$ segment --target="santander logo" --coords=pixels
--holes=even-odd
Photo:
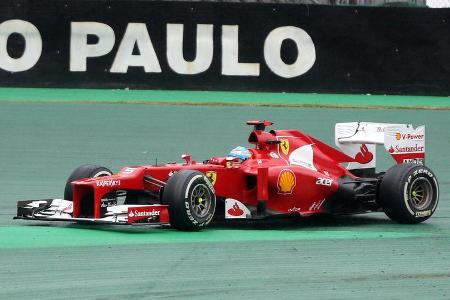
[[[244,212],[239,206],[236,202],[232,207],[233,208],[231,208],[227,211],[228,213],[229,214],[233,216],[240,216],[244,214]]]
[[[355,160],[359,163],[362,164],[366,164],[372,161],[373,159],[373,155],[368,149],[366,145],[367,144],[362,144],[360,148],[360,152],[355,156]]]

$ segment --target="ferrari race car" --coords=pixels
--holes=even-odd
[[[207,226],[215,215],[230,219],[261,219],[276,215],[296,215],[304,217],[316,214],[354,214],[384,211],[389,218],[400,223],[418,223],[426,220],[435,212],[439,197],[438,183],[433,172],[425,165],[425,126],[420,126],[414,129],[411,125],[361,122],[339,123],[335,125],[335,140],[338,150],[298,130],[265,130],[274,123],[268,121],[247,121],[253,128],[247,141],[255,147],[237,147],[226,156],[211,158],[202,162],[193,161],[188,153],[183,155],[184,162],[160,165],[126,166],[114,175],[108,168],[97,165],[83,165],[74,170],[67,180],[63,199],[54,199],[19,201],[17,205],[17,219],[124,224],[142,224],[158,226],[171,226],[180,230],[198,230]],[[382,145],[397,163],[385,172],[376,173],[376,145]]]

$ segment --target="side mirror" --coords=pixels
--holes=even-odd
[[[186,164],[190,164],[191,162],[191,158],[190,154],[186,152],[187,153],[182,154],[181,157],[183,159],[186,161]]]

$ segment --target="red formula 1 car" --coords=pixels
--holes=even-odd
[[[188,154],[183,155],[184,163],[170,163],[163,165],[126,166],[115,175],[106,168],[96,165],[83,165],[73,171],[67,182],[63,199],[30,200],[18,202],[17,218],[24,219],[126,224],[170,225],[181,230],[198,230],[208,225],[215,214],[230,219],[260,219],[275,215],[297,215],[302,217],[320,213],[335,214],[353,214],[382,211],[392,220],[402,223],[419,223],[429,218],[437,207],[439,195],[438,183],[432,171],[424,166],[425,156],[425,126],[414,128],[410,125],[360,122],[335,124],[335,139],[340,151],[298,130],[265,130],[273,123],[268,121],[248,121],[254,128],[248,139],[253,148],[237,147],[226,157],[213,157],[203,162],[192,161]],[[384,172],[375,174],[376,144],[382,145],[398,164]]]

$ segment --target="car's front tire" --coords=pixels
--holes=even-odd
[[[437,206],[439,199],[439,186],[435,175],[430,169],[422,165],[412,164],[399,164],[389,169],[383,177],[379,189],[378,200],[388,217],[397,222],[410,224],[419,223],[424,221],[431,217]]]
[[[181,170],[170,177],[164,189],[163,196],[163,203],[169,205],[170,222],[173,227],[180,230],[189,231],[194,231],[199,230],[207,226],[213,218],[216,205],[216,198],[213,186],[202,172],[191,170]]]

